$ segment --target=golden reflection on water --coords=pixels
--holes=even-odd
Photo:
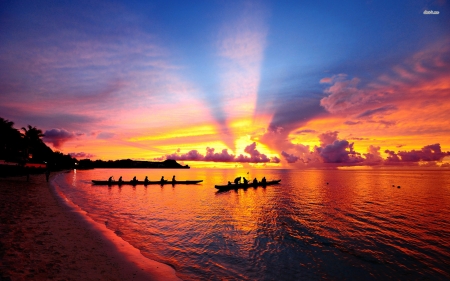
[[[149,257],[174,266],[184,280],[231,279],[249,280],[262,279],[309,279],[316,277],[331,279],[375,279],[384,278],[397,279],[413,272],[418,276],[450,277],[449,273],[441,265],[443,260],[450,260],[450,175],[444,172],[427,172],[423,174],[408,171],[326,170],[205,170],[201,169],[181,170],[104,170],[80,171],[71,175],[71,183],[77,188],[65,189],[66,195],[98,221],[106,222],[109,227]],[[160,179],[162,175],[169,180],[174,174],[178,180],[204,179],[203,183],[197,185],[104,186],[91,186],[90,179],[106,179],[111,175],[129,180],[136,176],[139,180],[148,175],[151,180]],[[213,185],[231,181],[238,176],[252,178],[282,179],[281,185],[217,192]]]

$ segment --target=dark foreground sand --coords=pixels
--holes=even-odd
[[[52,188],[46,183],[44,175],[31,175],[28,183],[25,177],[0,178],[0,280],[148,280],[178,280],[173,269],[168,266],[145,258],[134,248],[101,225],[93,223],[90,219],[65,204],[55,196]]]

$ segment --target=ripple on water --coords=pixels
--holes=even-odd
[[[97,170],[77,172],[75,180],[73,174],[66,174],[65,179],[69,184],[62,188],[67,197],[89,213],[96,220],[107,223],[107,227],[139,249],[148,257],[172,265],[183,280],[233,279],[240,280],[362,279],[366,280],[393,279],[450,279],[450,172],[424,172],[419,176],[413,171],[357,171],[231,170],[211,170],[193,169],[188,171],[170,170]],[[174,174],[181,179],[203,179],[204,183],[194,186],[130,186],[114,187],[92,186],[89,180],[104,178],[105,174],[130,179],[134,176],[144,178],[146,174],[151,178],[170,177]],[[217,193],[213,186],[248,172],[257,178],[282,178],[282,185]]]

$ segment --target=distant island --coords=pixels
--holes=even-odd
[[[132,159],[114,160],[116,161],[110,160],[109,161],[97,160],[93,161],[89,159],[82,159],[77,164],[77,169],[83,169],[106,168],[139,168],[162,169],[189,169],[191,168],[187,165],[184,166],[178,163],[174,160],[169,159],[161,162],[142,161],[130,160]]]

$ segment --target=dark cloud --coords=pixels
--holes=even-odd
[[[61,148],[62,145],[66,142],[76,137],[74,133],[67,131],[68,130],[54,128],[54,129],[49,130],[45,131],[43,139],[44,142],[50,143],[56,148]]]
[[[441,161],[446,156],[450,155],[450,152],[441,152],[441,148],[439,143],[425,146],[420,150],[402,151],[395,153],[394,151],[386,150],[385,151],[388,155],[386,162],[408,162],[431,161]]]
[[[69,155],[77,159],[85,159],[95,157],[95,155],[93,154],[82,152],[78,152],[76,153],[69,153]]]
[[[369,153],[365,154],[367,158],[361,157],[361,153],[355,151],[353,147],[354,143],[351,143],[347,140],[339,140],[337,131],[329,131],[318,135],[320,142],[320,147],[315,146],[311,152],[310,147],[300,144],[293,144],[289,152],[283,150],[280,154],[288,163],[294,163],[301,162],[307,166],[320,166],[320,163],[338,163],[344,165],[351,165],[360,164],[369,159],[371,160],[366,164],[374,164],[378,163],[381,157],[379,151],[380,148],[373,147],[371,146],[368,151]]]
[[[370,123],[381,124],[385,126],[385,127],[389,127],[394,125],[397,123],[394,121],[390,121],[380,120],[374,121],[376,120],[370,120],[366,122]]]
[[[365,118],[370,117],[376,114],[380,113],[384,113],[391,112],[397,110],[397,107],[393,105],[387,105],[385,106],[373,109],[366,110],[366,111],[358,115],[357,118]]]
[[[281,154],[288,163],[295,163],[300,159],[299,157],[292,154],[289,154],[284,151],[282,151]]]
[[[385,150],[384,152],[388,154],[388,156],[386,160],[386,162],[390,163],[397,162],[401,162],[401,160],[397,154],[396,155],[395,151]]]
[[[350,143],[346,140],[336,140],[331,144],[329,144],[323,147],[316,147],[316,150],[322,159],[324,163],[355,163],[362,162],[363,160],[360,155],[360,153],[355,152],[353,148],[354,143]]]

